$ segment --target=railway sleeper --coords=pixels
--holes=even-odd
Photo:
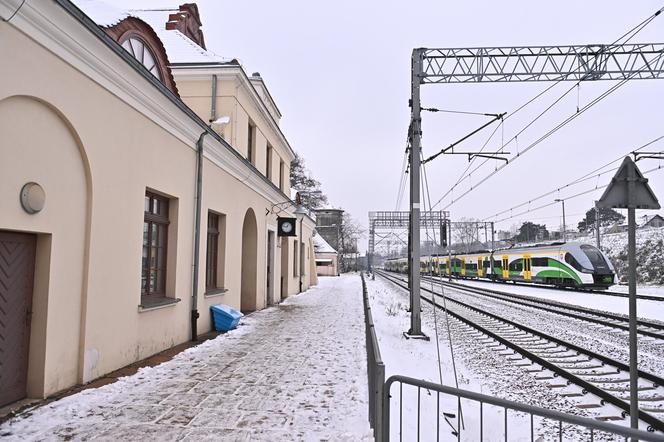
[[[556,354],[552,355],[548,355],[538,355],[547,361],[553,363],[557,365],[561,363],[572,363],[576,362],[578,361],[573,359],[582,357],[582,356],[571,354],[573,355],[558,355]],[[578,362],[582,362],[584,361],[579,359]]]
[[[539,344],[533,344],[528,347],[533,349],[537,348],[542,349],[551,349],[556,348],[559,346],[549,341],[544,341],[546,342],[542,342]]]
[[[639,395],[639,402],[664,402],[664,396],[659,393],[654,393],[651,395],[647,393],[643,395]],[[628,400],[630,399],[629,395],[617,395],[618,398],[624,400]]]
[[[629,378],[625,379],[624,378],[620,379],[608,379],[592,377],[586,377],[585,380],[592,383],[609,384],[628,383],[630,382]]]
[[[595,419],[606,422],[611,421],[625,420],[625,417],[621,415],[606,415],[604,416],[599,416],[595,417]]]
[[[586,394],[588,394],[585,392],[564,392],[559,394],[563,397],[575,398],[582,397]]]
[[[602,386],[602,383],[597,383],[597,386],[607,391],[620,392],[628,392],[630,391],[629,387],[623,387],[616,384],[612,385]],[[639,385],[637,388],[638,391],[645,391],[654,390],[658,388],[651,385]]]
[[[605,365],[584,365],[584,364],[593,362],[592,358],[588,357],[585,361],[564,361],[559,364],[558,365],[562,368],[567,370],[572,369],[591,369],[600,368]]]
[[[581,409],[585,409],[600,408],[604,406],[603,404],[599,403],[587,403],[585,404],[576,404],[576,407]]]
[[[600,372],[593,370],[587,371],[579,371],[585,369],[579,369],[571,368],[568,370],[576,370],[573,374],[577,375],[578,376],[610,376],[615,375],[620,373],[620,370],[608,371],[604,372]]]

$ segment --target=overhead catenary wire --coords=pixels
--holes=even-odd
[[[533,212],[548,207],[558,204],[558,201],[554,201],[552,202],[543,204],[539,206],[531,208],[516,214],[509,214],[511,215],[494,221],[496,224]],[[565,201],[572,199],[595,192],[596,191],[604,189],[610,185],[611,181],[601,185],[597,185],[594,187],[560,199],[560,200]],[[663,170],[662,166],[658,166],[647,170],[641,173],[645,175],[652,173],[658,170]]]
[[[625,33],[609,45],[621,44],[625,44],[635,36],[664,11],[664,6]],[[485,159],[481,164],[466,175],[476,158],[472,158],[471,162],[450,189],[446,191],[444,195],[434,204],[434,207],[438,206],[459,184],[469,178],[474,173],[487,163],[490,159]],[[519,112],[548,92],[560,83],[566,79],[562,77],[522,105],[513,112],[508,114],[503,120],[503,122]],[[510,161],[493,171],[495,172],[504,168]],[[485,144],[486,146],[496,132],[490,135]],[[506,146],[506,143],[501,143],[501,150]],[[507,144],[515,139],[513,136]],[[577,82],[572,88],[576,87],[579,83]],[[580,110],[577,105],[577,112],[580,112]],[[581,68],[580,65],[577,70]]]
[[[522,203],[496,213],[483,219],[485,221],[495,218],[503,214],[522,207],[531,203],[537,201],[569,187],[598,177],[617,170],[618,166],[601,172],[599,172],[616,162],[621,160],[630,153],[637,152],[663,139],[664,139],[664,135],[662,135],[642,145],[626,154],[621,155],[597,168],[566,184],[532,198]]]
[[[642,67],[626,78],[620,81],[594,99],[579,110],[551,129],[539,138],[530,144],[518,154],[508,159],[508,162],[498,167],[492,172],[487,175],[467,190],[454,200],[444,206],[443,210],[448,208],[470,193],[504,168],[511,164],[530,150],[548,138],[562,128],[621,87],[637,74],[653,63],[658,61],[664,55],[660,54],[654,59],[650,60]],[[441,197],[433,207],[438,206],[442,201]]]

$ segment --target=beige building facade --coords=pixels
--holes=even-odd
[[[76,384],[88,382],[106,373],[191,339],[193,334],[211,331],[210,305],[222,303],[249,312],[263,308],[316,283],[312,237],[315,221],[307,215],[300,215],[295,237],[278,237],[278,216],[296,217],[289,195],[289,166],[294,154],[278,125],[280,115],[261,78],[247,76],[240,64],[223,61],[214,66],[178,68],[171,60],[167,67],[176,85],[144,62],[150,57],[160,58],[155,49],[140,58],[126,49],[141,37],[130,30],[118,38],[69,1],[0,0],[0,138],[0,287],[8,314],[0,333],[12,341],[2,362],[17,373],[13,380],[4,375],[0,390],[11,391],[0,398],[0,405],[25,397],[41,398]],[[141,30],[149,21],[122,11],[118,24]],[[216,115],[210,115],[213,77],[216,81]],[[170,60],[168,37],[161,40]],[[207,124],[226,115],[228,122]]]

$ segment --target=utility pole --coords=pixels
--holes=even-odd
[[[563,226],[562,237],[564,243],[566,240],[566,228],[565,209],[565,200],[563,199],[556,199],[553,201],[557,202],[561,202],[562,204],[562,220]]]
[[[598,207],[597,206],[597,201],[595,201],[595,210],[596,222],[595,220],[596,226],[596,234],[597,248],[601,250],[600,243],[601,245],[600,236],[600,211]]]
[[[628,157],[626,157],[599,201],[596,202],[596,211],[600,208],[628,208],[628,229],[629,307],[629,368],[630,390],[630,418],[631,428],[638,429],[639,413],[638,399],[637,314],[636,281],[636,259],[635,255],[636,249],[635,239],[636,224],[635,208],[655,210],[660,209],[660,205],[656,197],[648,185],[648,181],[639,170],[635,163]]]
[[[415,49],[412,54],[411,81],[411,103],[410,148],[409,154],[410,164],[410,221],[409,230],[410,268],[409,275],[411,318],[410,330],[403,335],[407,337],[427,339],[421,330],[420,287],[420,164],[421,142],[421,119],[420,94],[421,74],[423,70],[423,49]]]
[[[495,236],[494,238],[495,230],[494,223],[492,220],[491,225],[491,250],[494,251],[495,249],[495,240],[494,242]]]

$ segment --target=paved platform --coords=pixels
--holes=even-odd
[[[373,439],[367,421],[366,371],[360,276],[351,274],[338,277],[321,278],[319,285],[302,294],[291,297],[281,304],[244,317],[238,329],[180,353],[172,360],[155,367],[147,367],[110,385],[84,391],[22,414],[0,426],[0,440],[158,440],[162,441],[191,440],[267,441],[316,440],[356,441]]]

